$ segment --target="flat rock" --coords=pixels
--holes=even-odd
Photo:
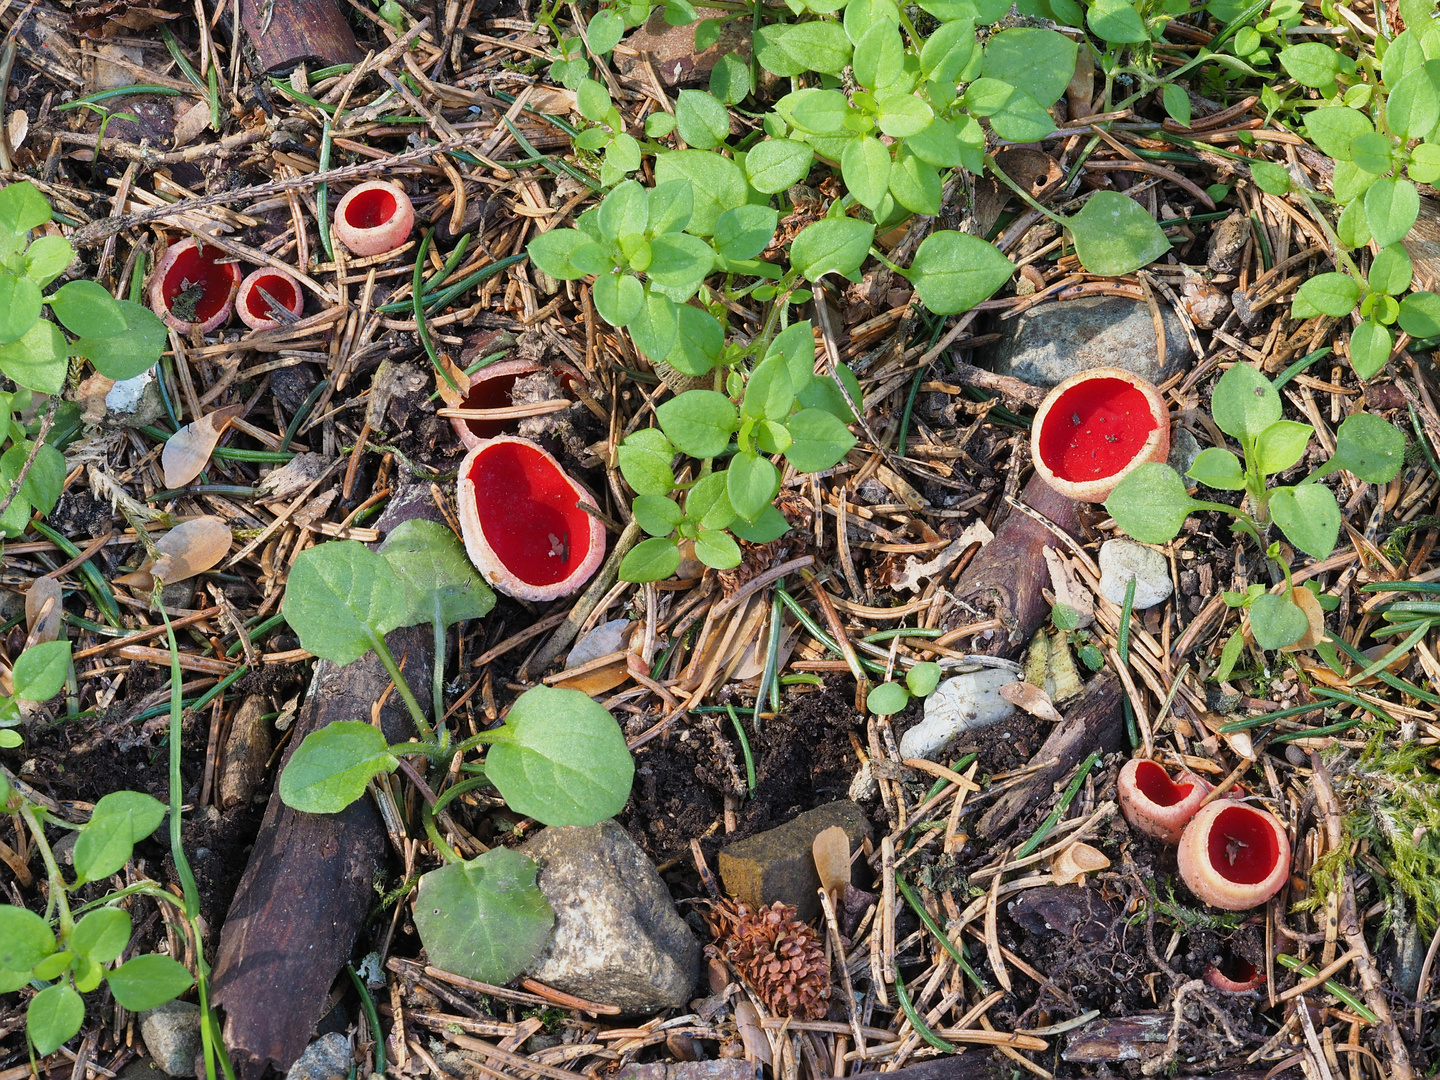
[[[619,1006],[625,1013],[647,1013],[686,1006],[698,976],[700,949],[697,940],[676,912],[669,891],[651,862],[618,824],[611,820],[589,827],[548,827],[521,848],[540,865],[538,884],[555,913],[555,929],[549,944],[528,973],[545,984],[592,1001]]]
[[[1016,671],[1006,668],[987,668],[958,675],[945,681],[925,699],[924,716],[921,722],[904,732],[899,743],[900,757],[930,759],[957,735],[1001,722],[1013,714],[1016,708],[999,693],[1001,687],[1016,682],[1020,677]]]
[[[1039,304],[1013,320],[997,325],[1003,339],[980,352],[983,364],[999,374],[1015,377],[1036,386],[1052,386],[1071,375],[1100,366],[1120,367],[1157,383],[1164,377],[1157,353],[1155,328],[1148,304],[1124,297],[1102,296]],[[1160,304],[1166,337],[1166,371],[1172,371],[1193,356],[1179,319],[1168,305]]]
[[[1134,579],[1136,583],[1133,610],[1145,610],[1162,602],[1172,594],[1173,586],[1167,561],[1160,552],[1130,540],[1112,539],[1101,545],[1098,562],[1100,569],[1099,589],[1103,595],[1117,605],[1122,605],[1130,580]]]
[[[871,834],[864,810],[851,800],[841,800],[812,809],[782,825],[731,844],[719,852],[718,868],[727,894],[755,909],[779,900],[795,907],[801,921],[809,921],[820,914],[818,891],[820,883],[812,852],[814,838],[830,827],[841,826],[854,846]]]
[[[665,86],[687,85],[703,82],[723,55],[731,54],[748,61],[751,50],[751,23],[744,19],[729,19],[722,24],[718,41],[699,53],[695,48],[695,31],[701,20],[724,17],[727,13],[718,9],[697,7],[698,21],[687,25],[672,26],[664,20],[664,4],[654,8],[646,22],[615,50],[615,59],[622,74],[627,74],[639,63],[641,54],[647,54]]]
[[[343,1034],[332,1032],[313,1041],[288,1070],[285,1080],[347,1080],[353,1060],[353,1053],[348,1039]]]
[[[141,1019],[141,1036],[154,1063],[167,1075],[175,1077],[187,1077],[196,1075],[196,1058],[201,1049],[200,1010],[196,1004],[180,1001],[171,1001],[143,1013]]]

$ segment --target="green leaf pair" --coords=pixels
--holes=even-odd
[[[866,697],[866,709],[876,715],[885,716],[900,712],[905,708],[912,696],[922,698],[933,692],[939,683],[942,672],[938,664],[931,662],[922,662],[916,664],[906,672],[904,682],[885,682],[871,689]]]

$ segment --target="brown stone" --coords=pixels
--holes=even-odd
[[[833,826],[843,827],[853,846],[870,835],[870,827],[862,809],[852,801],[842,800],[807,811],[783,825],[732,844],[720,851],[718,867],[727,895],[753,907],[771,904],[777,900],[796,907],[800,920],[809,922],[820,914],[817,892],[820,884],[812,853],[812,843],[819,833]]]
[[[695,48],[695,28],[705,19],[724,18],[728,13],[723,10],[697,7],[700,19],[688,25],[672,26],[664,21],[664,5],[658,5],[646,22],[615,50],[615,60],[622,74],[628,74],[639,64],[641,55],[647,55],[665,86],[689,85],[704,82],[722,55],[731,54],[748,61],[751,51],[751,20],[747,17],[723,22],[717,43],[698,53]]]

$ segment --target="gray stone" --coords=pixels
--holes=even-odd
[[[285,1080],[347,1080],[353,1060],[353,1054],[348,1038],[343,1034],[332,1032],[313,1041],[288,1070]]]
[[[704,1061],[669,1063],[627,1064],[615,1076],[614,1080],[759,1080],[761,1073],[759,1066],[740,1059],[720,1059]]]
[[[195,1004],[181,1001],[171,1001],[143,1013],[141,1017],[141,1034],[147,1050],[157,1066],[169,1076],[187,1077],[196,1075],[195,1061],[201,1049],[201,1016],[199,1007]]]
[[[794,906],[801,921],[809,921],[820,914],[818,894],[820,882],[813,858],[813,844],[817,835],[834,825],[844,828],[854,849],[871,831],[863,810],[855,802],[840,800],[805,812],[785,824],[728,845],[719,852],[718,868],[727,894],[755,908],[778,901]]]
[[[924,716],[920,723],[904,732],[899,743],[900,757],[930,759],[955,737],[963,733],[999,723],[1014,714],[1014,706],[999,693],[1000,689],[1021,679],[1018,668],[987,668],[963,673],[947,680],[925,699]]]
[[[1188,472],[1201,451],[1200,445],[1194,435],[1185,427],[1177,425],[1172,434],[1171,445],[1167,461],[1169,465],[1183,476]]]
[[[1133,578],[1136,584],[1132,607],[1136,610],[1145,610],[1162,602],[1172,594],[1173,588],[1168,562],[1160,552],[1130,540],[1112,539],[1101,545],[1098,561],[1100,573],[1099,591],[1116,605],[1123,604],[1129,581]]]
[[[615,821],[609,820],[592,827],[548,827],[521,848],[540,865],[538,884],[555,913],[555,928],[549,944],[530,969],[529,975],[558,989],[593,1001],[619,1006],[625,1013],[647,1013],[686,1006],[699,973],[699,943],[675,910],[669,891],[650,860]]]
[[[1044,303],[997,327],[1003,338],[980,352],[983,363],[997,373],[1017,378],[1036,386],[1051,386],[1074,374],[1100,366],[1120,367],[1157,383],[1164,378],[1158,359],[1154,324],[1149,306],[1145,302],[1122,297],[1103,296]],[[1180,320],[1168,305],[1161,305],[1166,341],[1166,372],[1190,360],[1192,354]]]

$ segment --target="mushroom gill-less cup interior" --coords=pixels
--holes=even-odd
[[[514,403],[512,396],[517,379],[541,371],[544,365],[521,359],[508,359],[487,365],[471,375],[469,392],[460,407],[467,409],[496,409],[509,407]],[[451,417],[451,423],[462,444],[469,450],[484,440],[508,433],[514,433],[519,425],[519,419],[482,419]],[[579,373],[566,364],[551,364],[550,368],[567,389],[582,379]]]
[[[403,245],[411,233],[415,218],[413,206],[407,194],[397,185],[387,181],[370,181],[353,187],[341,200],[336,210],[334,225],[335,234],[352,254],[363,257],[383,254]]]
[[[496,589],[520,599],[542,602],[573,594],[598,570],[606,549],[603,523],[577,506],[581,502],[597,506],[595,496],[582,484],[567,474],[552,455],[528,440],[510,435],[481,441],[467,455],[460,467],[457,490],[462,536],[470,560]]]
[[[1211,786],[1200,778],[1188,773],[1176,780],[1159,764],[1151,760],[1133,759],[1122,768],[1117,780],[1117,788],[1122,814],[1131,825],[1147,835],[1170,844],[1178,844],[1185,826],[1196,813]]]
[[[236,301],[237,312],[244,323],[255,330],[272,330],[284,325],[285,321],[274,314],[270,300],[296,319],[303,313],[304,299],[299,282],[288,273],[269,267],[263,267],[246,276],[240,286]]]
[[[1208,965],[1204,975],[1207,983],[1216,989],[1234,993],[1252,991],[1265,983],[1265,973],[1254,964],[1225,947],[1222,952],[1218,963]]]
[[[169,246],[152,271],[149,288],[151,309],[170,327],[184,334],[195,329],[205,334],[222,326],[229,320],[241,279],[240,267],[234,262],[223,262],[224,252],[216,247],[203,247],[195,238],[187,238]]]
[[[1169,414],[1158,390],[1144,378],[1119,368],[1098,367],[1070,377],[1055,386],[1039,406],[1032,425],[1032,454],[1036,470],[1055,491],[1079,501],[1103,502],[1123,477],[1143,462],[1165,462],[1169,451]]]
[[[1291,848],[1282,824],[1270,812],[1251,806],[1220,800],[1201,809],[1185,827],[1177,851],[1178,870],[1183,881],[1194,895],[1213,907],[1234,911],[1246,910],[1265,903],[1281,889],[1290,874]]]

